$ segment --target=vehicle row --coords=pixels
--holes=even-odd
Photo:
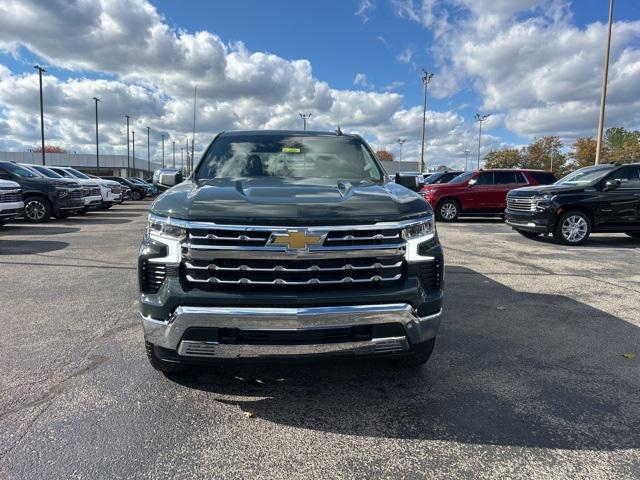
[[[540,170],[516,169],[493,169],[464,172],[445,183],[434,183],[423,186],[421,193],[434,209],[437,221],[452,222],[463,216],[475,216],[498,215],[504,218],[507,224],[526,237],[533,238],[543,235],[552,235],[558,242],[570,245],[580,245],[588,239],[591,233],[624,233],[634,238],[640,238],[640,163],[621,165],[614,162],[580,169],[557,181],[552,173]]]
[[[102,177],[83,173],[71,167],[40,165],[2,161],[0,165],[0,225],[19,217],[31,223],[39,223],[47,221],[52,217],[60,219],[75,215],[82,215],[91,210],[99,209],[106,210],[127,200],[139,201],[156,194],[157,188],[139,179],[110,176]]]

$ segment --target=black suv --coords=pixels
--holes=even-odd
[[[119,183],[124,186],[128,187],[131,191],[130,195],[132,200],[137,201],[143,200],[147,196],[151,195],[151,189],[145,186],[131,181],[123,177],[115,176],[102,176],[101,178],[115,181]]]
[[[160,171],[154,181],[170,188],[152,204],[148,226],[139,253],[140,309],[148,357],[153,367],[164,372],[179,369],[185,364],[207,362],[309,359],[328,357],[357,358],[393,358],[410,367],[426,362],[433,350],[442,310],[444,263],[430,204],[403,185],[421,186],[422,175],[400,176],[392,183],[366,142],[360,136],[306,131],[223,132],[213,140],[191,177],[180,184],[180,172]]]
[[[82,210],[84,205],[82,198],[82,189],[78,183],[43,177],[28,168],[10,162],[0,161],[0,179],[11,180],[21,185],[24,204],[24,217],[28,222],[39,223],[47,221],[52,215],[58,218],[62,218]]]
[[[579,245],[585,242],[592,232],[610,232],[625,233],[634,238],[640,238],[640,163],[623,165],[617,164],[605,164],[582,168],[568,175],[552,185],[521,188],[509,192],[505,214],[506,223],[523,235],[529,238],[551,233],[558,242],[570,245]]]

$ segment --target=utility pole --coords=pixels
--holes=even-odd
[[[187,168],[187,172],[190,173],[191,171],[190,159],[189,152],[189,141],[187,136],[186,141],[186,145],[185,143],[186,151]]]
[[[172,141],[173,151],[173,168],[175,168],[176,162],[176,154],[175,145],[175,141]]]
[[[95,102],[95,122],[96,144],[96,158],[97,174],[99,177],[100,173],[99,152],[99,141],[98,118],[98,103],[100,99],[96,97],[92,97]]]
[[[147,147],[148,167],[148,172],[150,176],[151,174],[150,155],[150,127],[146,126],[147,132]]]
[[[164,170],[165,164],[165,160],[164,143],[164,139],[165,135],[163,134],[161,134],[162,142],[162,167]]]
[[[406,139],[401,137],[397,141],[400,146],[400,151],[399,160],[401,163],[402,159],[403,145],[406,141]]]
[[[425,140],[426,118],[427,102],[428,86],[434,74],[426,72],[423,68],[422,73],[422,80],[424,87],[423,119],[422,126],[421,152],[419,172],[422,173],[424,172],[424,148]]]
[[[193,170],[194,154],[195,143],[196,121],[196,111],[197,89],[197,84],[194,88],[194,97],[193,118],[193,125],[192,142],[191,163],[191,171]]]
[[[132,158],[133,170],[133,174],[134,178],[136,176],[135,159],[135,131],[132,131]]]
[[[613,15],[614,1],[610,0],[609,10],[608,31],[607,42],[605,51],[604,72],[601,95],[601,102],[600,106],[598,130],[595,164],[599,164],[600,160],[603,137],[604,133],[605,111],[607,91],[608,76],[611,42]]]
[[[181,167],[181,171],[184,171],[184,155],[183,157],[184,152],[184,148],[182,146],[180,149]]]
[[[476,121],[480,122],[479,123],[478,147],[477,154],[477,168],[479,171],[480,167],[480,157],[481,145],[482,127],[482,123],[491,115],[489,114],[485,114],[477,113],[475,116]]]
[[[38,70],[39,78],[40,109],[40,113],[41,133],[42,165],[46,165],[45,154],[45,150],[44,127],[43,102],[42,73],[47,71],[45,69],[35,64],[34,68]]]
[[[127,134],[127,176],[131,176],[129,171],[130,167],[130,148],[129,127],[130,115],[125,115],[126,120]]]
[[[464,152],[465,156],[465,164],[464,171],[466,172],[468,168],[468,159],[470,152],[470,151],[467,147]]]
[[[307,119],[309,119],[312,115],[312,113],[305,114],[301,113],[299,113],[299,116],[302,118],[303,122],[303,130],[305,130],[306,132],[307,126]]]

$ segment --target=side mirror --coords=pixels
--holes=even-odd
[[[477,178],[473,178],[468,181],[468,187],[472,187],[473,186],[477,183]]]
[[[167,187],[172,187],[182,182],[183,180],[181,171],[159,171],[154,174],[154,185],[158,186]]]
[[[395,182],[413,191],[419,192],[425,185],[424,180],[424,175],[417,173],[396,173],[395,178]]]
[[[614,190],[620,187],[621,185],[621,181],[612,179],[613,180],[607,180],[604,186],[603,191],[609,191]]]

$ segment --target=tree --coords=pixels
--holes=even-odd
[[[386,150],[382,149],[381,150],[377,150],[376,153],[377,158],[381,161],[393,161],[394,157],[392,153]]]
[[[582,168],[588,166],[595,165],[597,142],[594,138],[588,137],[580,137],[573,143],[570,155],[571,161],[571,168],[574,169]]]
[[[61,147],[50,145],[45,145],[45,153],[66,153],[66,150]],[[33,152],[37,152],[38,153],[42,152],[42,148],[43,147],[39,146],[33,149]]]
[[[534,142],[523,149],[524,158],[525,156],[523,167],[528,168],[552,171],[557,177],[564,176],[567,172],[567,156],[562,152],[563,144],[559,137],[555,136],[547,136],[535,140]]]
[[[605,144],[609,152],[606,157],[608,161],[614,161],[620,163],[630,163],[640,161],[640,131],[628,131],[622,127],[608,128],[605,134]]]
[[[523,166],[524,162],[524,158],[520,150],[513,148],[507,148],[500,150],[493,150],[487,153],[485,157],[485,168],[519,168]]]

